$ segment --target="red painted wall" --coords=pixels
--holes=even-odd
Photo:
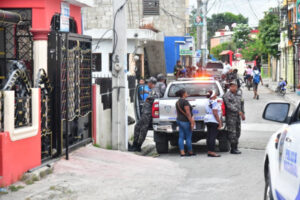
[[[60,13],[60,7],[61,0],[8,0],[0,0],[0,8],[32,8],[32,20],[33,18],[32,28],[35,29],[50,30],[50,23],[52,18],[55,13]],[[82,33],[81,20],[81,8],[77,6],[71,5],[70,6],[70,14],[75,20],[77,24],[78,29],[78,33],[80,34]]]
[[[11,141],[10,136],[8,132],[1,132],[0,135],[0,187],[7,186],[17,181],[21,178],[24,173],[31,169],[41,165],[41,129],[40,124],[41,116],[39,113],[39,120],[38,135],[26,139],[15,141]],[[39,112],[41,108],[41,103],[39,106],[38,104],[39,108]],[[40,100],[40,94],[39,96],[39,102]]]

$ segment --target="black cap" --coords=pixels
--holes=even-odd
[[[151,78],[147,79],[148,84],[150,82],[154,84],[158,83],[157,82],[157,79],[154,77],[149,77]]]
[[[164,74],[161,73],[157,75],[157,80],[159,81],[166,80],[166,78]]]
[[[231,85],[238,85],[236,81],[234,81],[236,80],[232,81],[228,84]]]

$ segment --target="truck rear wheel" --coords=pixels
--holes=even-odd
[[[166,133],[158,132],[154,132],[154,139],[156,146],[157,153],[162,154],[164,153],[168,153],[168,141]]]

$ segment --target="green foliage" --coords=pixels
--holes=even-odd
[[[207,20],[208,40],[210,44],[210,38],[214,36],[215,32],[219,30],[220,29],[224,29],[226,25],[227,26],[231,29],[233,23],[242,24],[248,24],[248,18],[247,18],[240,14],[238,15],[228,12],[224,12],[226,13],[213,14],[210,19],[208,16]],[[189,32],[191,36],[194,36],[196,42],[197,38],[197,28],[194,24],[194,19],[197,13],[197,9],[195,8],[191,11],[190,18],[190,22],[192,26],[191,27]]]
[[[257,39],[256,40],[249,42],[243,50],[242,48],[242,54],[244,59],[248,61],[252,61],[254,60],[256,56],[262,56],[263,52],[264,52],[264,48],[262,43],[261,40]]]
[[[280,21],[278,15],[277,15],[273,13],[265,13],[265,15],[263,19],[259,21],[259,29],[260,33],[259,34],[259,38],[261,41],[264,47],[264,52],[265,54],[269,54],[275,57],[279,56],[278,55],[278,45],[280,41]]]
[[[236,49],[236,45],[232,42],[227,42],[223,43],[211,49],[211,54],[216,58],[220,60],[221,58],[221,56],[219,55],[222,51],[226,50],[230,50],[235,51]]]
[[[238,24],[234,29],[233,41],[236,43],[237,48],[244,48],[249,41],[250,40],[249,35],[251,32],[251,28],[246,24]]]
[[[247,18],[240,14],[238,15],[228,12],[224,12],[226,13],[213,14],[210,19],[209,17],[207,20],[208,37],[210,42],[210,38],[214,36],[215,32],[219,30],[220,29],[224,29],[227,25],[232,31],[232,24],[236,23],[237,24],[248,24],[248,18]]]

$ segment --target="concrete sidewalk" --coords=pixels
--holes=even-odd
[[[83,199],[92,200],[107,199],[111,200],[118,199],[157,199],[166,193],[169,193],[181,183],[187,172],[179,168],[177,163],[161,159],[141,156],[131,153],[105,150],[89,145],[71,153],[68,161],[63,158],[54,164],[54,173],[45,178],[36,182],[32,185],[28,185],[16,192],[11,192],[8,194],[0,196],[0,200],[33,200],[62,199],[76,199],[80,200]]]
[[[284,95],[285,100],[292,104],[296,106],[299,104],[300,100],[300,96],[299,96],[293,91],[289,89],[287,89],[287,92],[285,96]],[[275,92],[276,89],[278,85],[278,83],[273,81],[270,79],[263,79],[264,86],[270,89]]]

